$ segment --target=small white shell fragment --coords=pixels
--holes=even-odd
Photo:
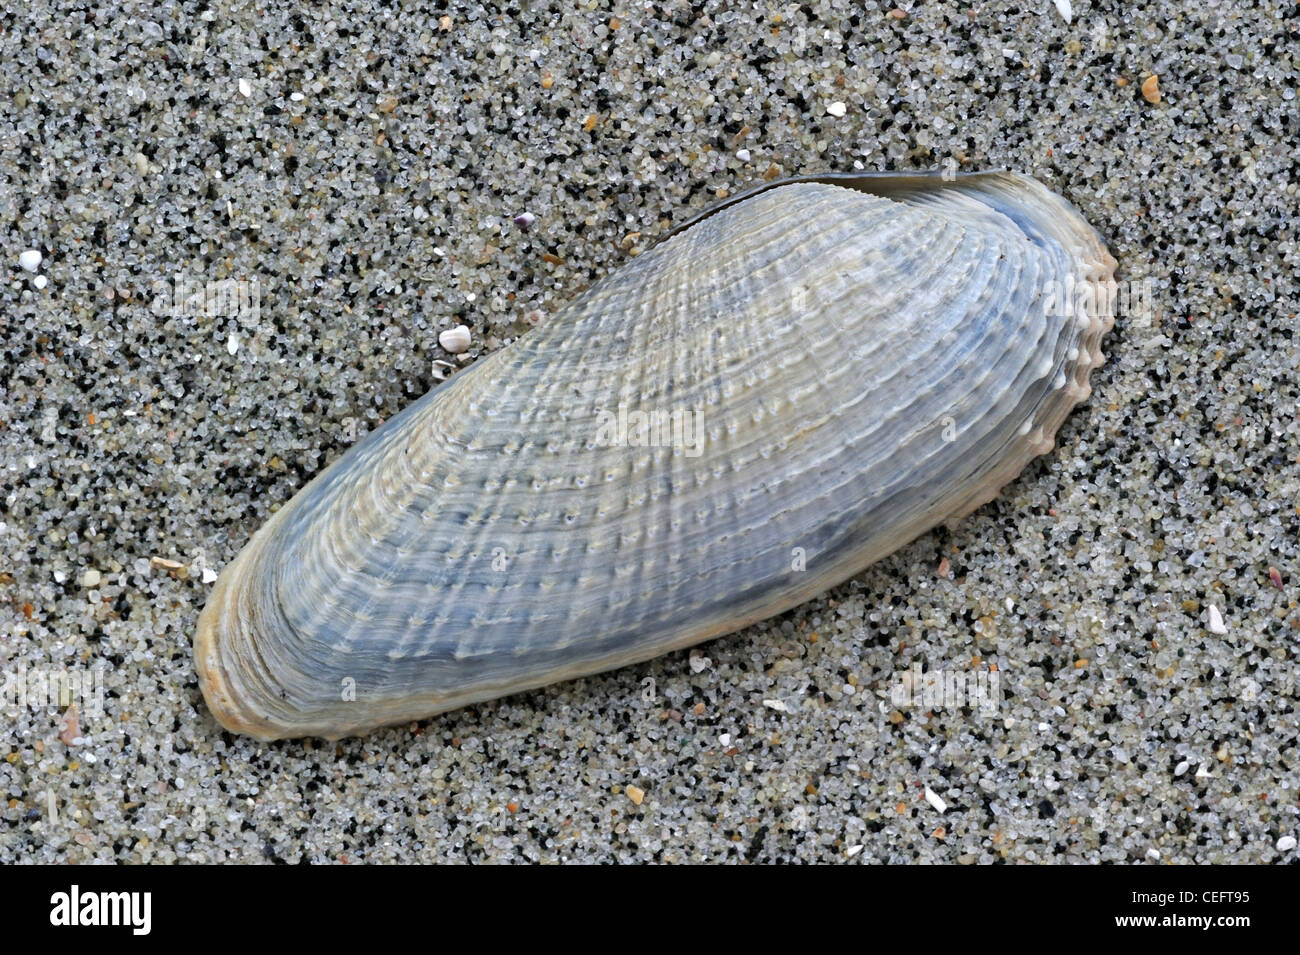
[[[789,708],[785,702],[779,699],[764,699],[763,705],[775,711],[785,713],[789,712]]]
[[[1208,628],[1210,632],[1219,635],[1226,635],[1228,631],[1220,611],[1215,605],[1208,605]]]
[[[940,796],[927,786],[925,789],[924,796],[926,800],[935,810],[941,814],[946,812],[947,804]]]
[[[44,275],[37,275],[33,281],[34,284],[37,289],[44,289],[48,283],[48,278]]]
[[[241,78],[238,82],[238,90],[241,95],[246,98],[251,96],[252,90],[251,82],[246,78]]]
[[[826,112],[833,117],[840,118],[846,115],[847,109],[846,104],[841,101],[836,101],[827,105]]]
[[[751,158],[751,154],[750,150],[741,148],[736,153],[736,158],[742,162],[748,162]]]
[[[1154,848],[1149,848],[1146,853],[1146,857],[1154,861],[1158,861],[1161,857],[1160,852]]]
[[[856,844],[849,847],[844,851],[847,858],[851,859],[855,857],[863,850],[864,846],[861,844]]]
[[[1293,836],[1288,835],[1280,837],[1276,844],[1276,849],[1283,852],[1290,851],[1297,847],[1297,839]]]
[[[41,263],[43,258],[42,254],[39,250],[33,249],[29,249],[20,253],[19,258],[19,264],[25,270],[34,273]]]
[[[226,349],[231,356],[235,355],[238,351],[240,342],[238,337],[235,333],[231,333],[228,338],[226,345]]]
[[[440,346],[449,353],[456,354],[465,352],[470,346],[472,339],[470,331],[466,325],[458,325],[453,328],[442,331],[438,338]]]
[[[204,568],[202,575],[202,582],[206,584],[214,583],[218,578],[219,576],[217,572],[211,568]]]
[[[150,557],[149,566],[155,569],[172,570],[177,570],[183,567],[183,563],[158,556]]]
[[[1054,0],[1054,4],[1058,12],[1067,24],[1071,24],[1073,15],[1071,0]]]

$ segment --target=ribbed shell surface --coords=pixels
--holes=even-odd
[[[451,378],[354,447],[278,512],[223,573],[200,623],[196,654],[204,694],[223,725],[256,736],[344,735],[651,657],[733,630],[799,604],[937,524],[983,504],[1033,456],[1048,449],[1064,414],[1085,395],[1107,321],[1045,308],[1051,283],[1107,280],[1115,263],[1072,207],[1030,179],[987,174],[956,180],[866,176],[854,186],[803,180],[768,188],[702,218],[602,280],[541,327]],[[610,421],[636,421],[636,411],[698,427],[697,440],[640,447],[636,432],[609,441]]]

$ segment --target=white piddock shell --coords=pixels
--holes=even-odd
[[[539,328],[437,387],[345,454],[274,515],[222,574],[199,621],[195,652],[203,694],[223,726],[262,738],[346,735],[642,660],[731,631],[802,603],[947,519],[963,515],[988,500],[1035,455],[1046,452],[1069,409],[1086,396],[1108,315],[1052,306],[1061,289],[1110,282],[1115,262],[1072,206],[1031,179],[1000,173],[950,177],[902,175],[828,176],[774,183],[704,214],[601,281]]]

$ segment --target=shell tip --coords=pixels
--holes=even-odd
[[[231,687],[229,672],[222,662],[220,630],[222,624],[225,599],[224,579],[219,579],[199,618],[194,645],[194,659],[201,691],[208,709],[222,727],[233,733],[251,736],[263,741],[280,738],[283,734],[266,720],[250,713],[240,702],[239,694]]]

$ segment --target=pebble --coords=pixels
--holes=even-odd
[[[78,706],[74,704],[67,707],[61,718],[60,740],[67,746],[73,745],[80,740],[81,734],[79,713]]]
[[[1162,98],[1157,75],[1152,74],[1141,85],[1141,91],[1144,98],[1148,102],[1154,104],[1160,103]]]

